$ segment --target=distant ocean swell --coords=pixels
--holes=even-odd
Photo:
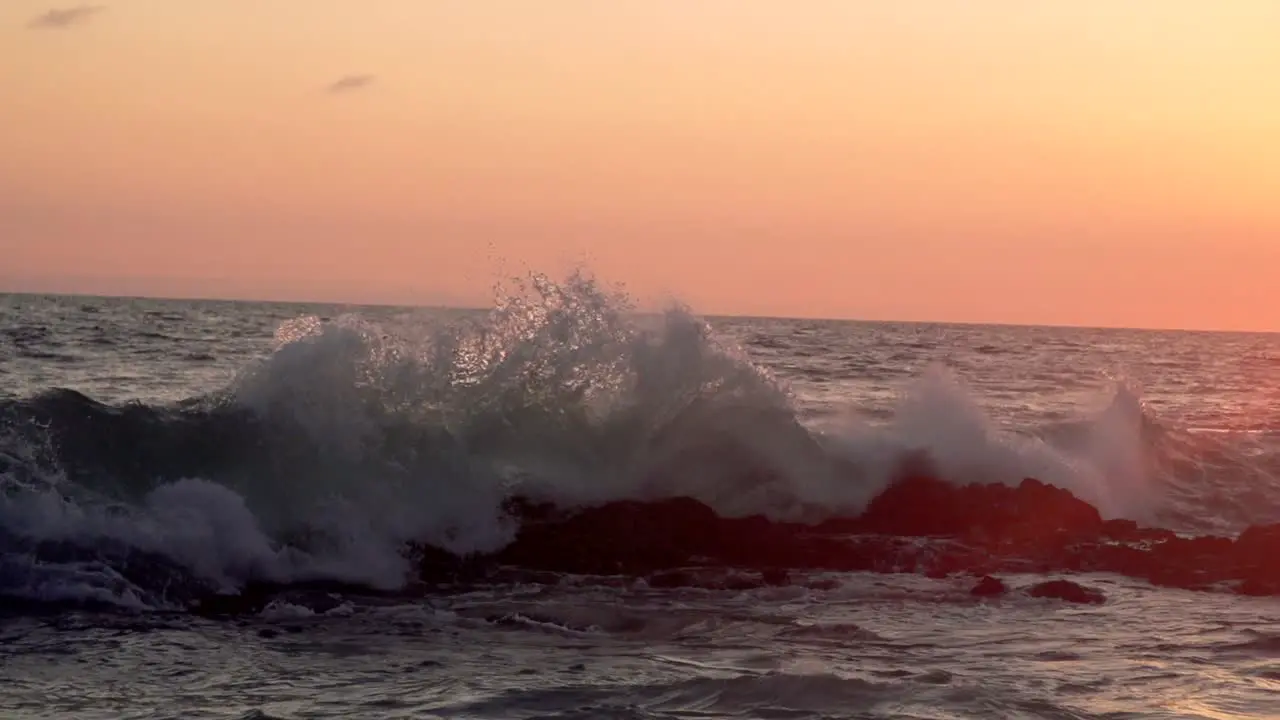
[[[1280,446],[1264,435],[1199,434],[1164,425],[1123,385],[1098,415],[1052,426],[1006,430],[993,426],[959,382],[940,370],[916,379],[887,423],[861,420],[853,407],[841,419],[812,423],[801,418],[786,388],[736,350],[717,343],[706,325],[680,308],[655,319],[637,320],[625,298],[576,275],[560,285],[541,277],[505,296],[483,320],[387,329],[359,317],[297,319],[279,328],[275,353],[243,370],[231,386],[170,406],[106,405],[71,390],[57,389],[0,404],[0,597],[38,603],[91,602],[147,608],[178,606],[185,587],[232,591],[251,579],[285,583],[328,578],[390,590],[403,586],[409,575],[405,544],[420,541],[460,553],[500,549],[514,537],[517,522],[503,512],[503,500],[518,495],[571,508],[617,500],[692,496],[726,516],[759,515],[808,522],[858,511],[885,486],[905,455],[924,453],[947,481],[1015,483],[1029,476],[1066,488],[1110,516],[1196,531],[1235,532],[1248,523],[1280,520]]]

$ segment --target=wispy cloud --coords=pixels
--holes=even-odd
[[[327,86],[326,91],[331,94],[340,94],[352,92],[368,88],[374,83],[375,76],[368,74],[354,74],[341,77]]]
[[[103,5],[81,5],[75,7],[51,9],[31,20],[28,27],[35,29],[67,29],[84,23],[107,9]]]

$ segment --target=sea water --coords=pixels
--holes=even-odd
[[[725,514],[807,521],[856,512],[885,485],[904,454],[926,452],[950,482],[1016,482],[1029,475],[1068,489],[1103,513],[1188,532],[1234,533],[1250,523],[1280,522],[1280,335],[698,317],[685,308],[638,314],[622,296],[577,275],[559,283],[536,277],[483,311],[0,295],[0,716],[62,718],[674,718],[1034,718],[1280,718],[1280,601],[1172,590],[1111,576],[1076,578],[1105,592],[1105,605],[1082,607],[1017,595],[982,602],[969,596],[970,581],[837,573],[812,587],[656,590],[635,579],[572,577],[430,595],[396,593],[413,581],[403,546],[419,540],[460,552],[498,550],[517,530],[501,501],[517,493],[569,506],[690,494]],[[190,617],[180,600],[189,589],[234,591],[249,579],[342,581],[381,592],[274,602],[257,616],[219,621]],[[770,471],[756,474],[729,460],[671,465],[711,437],[731,437]]]

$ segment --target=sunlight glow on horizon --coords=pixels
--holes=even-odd
[[[705,313],[887,319],[1280,330],[1280,84],[1280,2],[1242,0],[1216,7],[1194,0],[1065,3],[1037,0],[859,2],[852,0],[648,0],[521,2],[295,0],[256,5],[119,0],[64,27],[31,27],[51,5],[21,0],[0,7],[0,206],[0,289],[470,305],[486,305],[498,261],[553,272],[580,263],[648,303],[674,297]]]

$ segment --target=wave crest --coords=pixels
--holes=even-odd
[[[960,380],[937,368],[916,379],[885,423],[865,419],[853,408],[839,419],[806,426],[787,387],[682,307],[656,316],[638,316],[623,294],[575,274],[560,284],[538,275],[502,293],[494,309],[479,317],[447,319],[419,314],[378,322],[356,315],[297,318],[279,327],[274,352],[245,368],[228,388],[171,407],[107,406],[67,390],[5,404],[0,442],[0,594],[74,595],[76,583],[137,604],[162,604],[175,587],[120,568],[133,561],[164,577],[179,571],[200,587],[233,587],[251,578],[283,582],[322,578],[397,588],[406,578],[405,544],[416,540],[461,553],[496,550],[510,541],[516,528],[502,504],[514,494],[567,507],[627,499],[696,498],[726,517],[762,514],[777,520],[811,521],[860,511],[909,461],[923,461],[952,482],[1019,482],[1030,475],[1067,489],[1111,516],[1203,527],[1236,527],[1280,514],[1272,461],[1280,455],[1239,455],[1223,440],[1161,426],[1130,387],[1119,384],[1105,409],[1081,421],[1037,428],[999,427]],[[13,569],[35,559],[48,576]]]

